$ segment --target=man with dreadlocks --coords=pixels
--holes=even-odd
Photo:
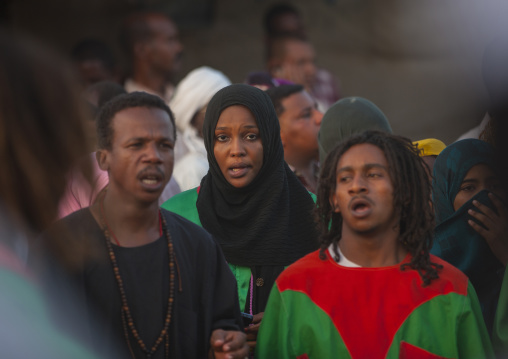
[[[258,337],[257,356],[261,358],[442,358],[486,358],[494,356],[481,314],[476,295],[466,276],[449,264],[429,254],[432,242],[433,215],[429,204],[430,184],[421,160],[410,141],[401,137],[374,131],[368,131],[343,142],[329,154],[324,164],[318,189],[317,216],[322,228],[321,248],[289,266],[278,278],[270,296]]]

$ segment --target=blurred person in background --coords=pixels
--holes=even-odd
[[[316,102],[304,89],[302,85],[282,85],[280,86],[271,88],[266,91],[270,98],[274,106],[280,125],[280,135],[284,150],[284,158],[297,177],[308,190],[313,193],[317,193],[317,181],[319,169],[318,161],[319,159],[318,135],[323,113],[318,110]]]
[[[120,33],[121,45],[129,63],[128,77],[123,85],[127,92],[142,91],[160,96],[167,104],[174,93],[174,76],[180,70],[183,47],[179,39],[178,27],[165,13],[150,11],[133,13],[124,19]]]
[[[25,264],[28,249],[36,236],[56,218],[59,199],[63,193],[68,173],[82,155],[89,150],[83,125],[86,112],[78,93],[78,85],[73,76],[71,66],[45,48],[24,38],[0,30],[0,155],[2,166],[0,173],[0,285],[0,338],[1,356],[7,358],[93,358],[89,352],[56,328],[39,287],[41,283],[36,272],[29,269]],[[70,269],[85,257],[85,253],[75,249],[79,255],[71,257],[68,242],[55,237],[48,245],[52,257]],[[83,169],[85,176],[90,167],[85,163]]]
[[[174,177],[183,192],[184,191],[199,186],[202,178],[208,171],[208,162],[203,137],[203,124],[206,110],[208,103],[214,94],[221,89],[231,84],[230,80],[221,72],[209,67],[204,66],[191,71],[177,86],[174,96],[170,102],[170,107],[174,114],[177,131],[177,140],[175,150],[175,158]]]
[[[316,53],[308,38],[300,12],[290,4],[280,3],[272,6],[265,13],[263,21],[265,37],[265,46],[267,69],[273,77],[285,79],[304,86],[307,91],[316,99],[320,111],[324,112],[335,102],[341,98],[339,82],[332,73],[316,65]]]
[[[85,88],[98,82],[105,81],[116,81],[116,73],[115,60],[112,52],[107,44],[97,39],[90,38],[79,41],[74,47],[71,52],[71,58],[77,70],[80,79]]]

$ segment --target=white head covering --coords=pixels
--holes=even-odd
[[[182,134],[188,126],[195,113],[207,105],[214,94],[221,89],[231,84],[230,80],[221,72],[209,67],[203,66],[191,71],[177,86],[173,97],[169,104],[174,114],[177,128]]]
[[[173,175],[182,190],[186,190],[199,185],[201,179],[208,171],[207,155],[203,139],[197,135],[197,131],[190,123],[194,115],[200,110],[208,104],[213,95],[221,89],[231,84],[230,80],[221,72],[209,67],[203,66],[192,71],[178,84],[173,97],[169,104],[174,114],[177,131],[177,139],[174,153],[175,157],[175,165]]]

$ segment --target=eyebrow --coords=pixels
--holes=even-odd
[[[473,183],[478,182],[478,179],[472,178],[467,178],[463,180],[462,183]],[[497,176],[491,176],[486,179],[488,181],[494,180],[498,180]]]
[[[251,129],[256,129],[259,127],[255,125],[244,125],[246,126],[242,126],[242,128]],[[224,127],[217,127],[216,126],[215,131],[220,130],[226,130],[230,129],[230,127],[226,127],[222,126]]]
[[[368,170],[374,168],[380,168],[386,171],[388,170],[386,166],[380,164],[374,163],[372,164],[366,164],[361,168],[364,170]],[[342,172],[352,171],[354,167],[350,166],[346,166],[339,169],[338,168],[336,173],[338,174]]]

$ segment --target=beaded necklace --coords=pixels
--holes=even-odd
[[[162,342],[165,340],[165,358],[169,358],[169,325],[171,321],[171,315],[174,298],[174,294],[175,270],[174,265],[175,261],[173,245],[166,221],[159,208],[159,222],[162,230],[165,234],[168,242],[169,264],[170,282],[167,311],[163,327],[159,336],[151,348],[149,350],[141,338],[137,330],[132,317],[125,293],[123,283],[111,241],[111,235],[119,245],[117,238],[109,227],[106,221],[103,204],[105,195],[101,199],[100,207],[101,209],[100,216],[110,259],[113,266],[114,273],[118,286],[122,303],[122,321],[124,333],[131,356],[136,359],[129,340],[129,330],[141,349],[148,359],[156,352]]]

